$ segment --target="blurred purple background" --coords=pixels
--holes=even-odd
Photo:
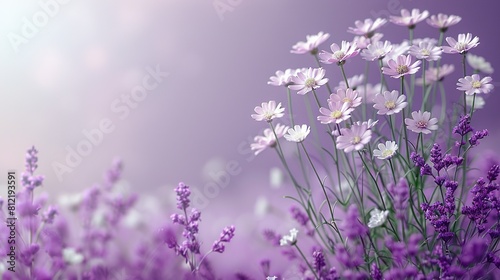
[[[271,189],[269,181],[269,169],[280,165],[274,153],[267,151],[254,158],[248,149],[251,139],[266,125],[250,119],[254,107],[264,101],[274,99],[286,103],[285,89],[267,86],[268,79],[277,70],[315,66],[312,56],[290,54],[291,45],[323,30],[332,36],[319,49],[329,50],[329,45],[354,38],[346,30],[357,20],[398,14],[401,8],[428,10],[432,14],[443,13],[460,15],[463,19],[458,25],[450,28],[446,35],[454,37],[469,32],[480,38],[480,45],[472,53],[485,57],[496,68],[500,63],[497,53],[500,40],[497,35],[498,9],[491,1],[406,1],[400,0],[378,1],[350,1],[230,0],[208,1],[157,0],[83,1],[73,0],[50,7],[52,13],[44,23],[44,17],[36,18],[43,9],[38,2],[22,3],[13,0],[0,2],[0,73],[1,111],[0,170],[23,169],[23,156],[28,147],[35,145],[40,152],[39,173],[47,175],[43,190],[54,195],[77,192],[101,180],[101,174],[117,155],[126,163],[124,176],[134,192],[162,195],[165,205],[173,202],[171,187],[181,181],[200,189],[214,181],[210,173],[223,171],[228,161],[239,172],[230,178],[229,185],[211,198],[205,208],[205,227],[214,238],[225,224],[237,224],[241,242],[260,232],[256,225],[265,227],[253,213],[257,198],[263,194],[274,198],[271,203],[278,206],[285,202],[279,197],[289,190]],[[92,151],[58,180],[53,164],[66,164],[67,148],[74,149],[86,138],[82,132],[98,129],[103,119],[108,119],[114,129],[92,146]],[[496,149],[495,143],[500,137],[497,118],[500,99],[497,89],[488,97],[485,108],[475,115],[483,128],[488,128],[492,134],[482,148]],[[149,68],[169,73],[138,102],[129,105],[122,99],[143,83]],[[398,43],[401,38],[407,38],[407,29],[389,23],[381,29],[385,39]],[[359,55],[346,65],[347,76],[362,74],[364,62]],[[437,37],[439,33],[424,22],[416,26],[415,37]],[[333,86],[342,79],[336,65],[324,66]],[[451,90],[461,74],[457,69],[447,80],[448,95],[461,94]],[[444,54],[445,61],[459,66],[459,56]],[[40,23],[32,28],[28,27],[25,20]],[[228,10],[217,11],[215,4],[222,5]],[[378,72],[370,82],[378,83]],[[495,82],[499,79],[496,71],[492,76]],[[279,221],[265,220],[271,226]],[[125,117],[123,105],[130,109]]]

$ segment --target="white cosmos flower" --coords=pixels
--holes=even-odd
[[[284,246],[289,244],[290,242],[290,245],[294,245],[296,243],[297,239],[298,230],[297,230],[294,228],[290,230],[290,234],[289,235],[285,235],[281,238],[280,242],[280,246]]]
[[[396,154],[396,152],[398,149],[398,145],[393,141],[386,141],[384,145],[384,143],[379,143],[378,145],[378,149],[373,150],[373,155],[379,159],[388,159],[392,157]]]
[[[305,140],[305,139],[308,135],[310,132],[310,127],[305,124],[301,125],[303,126],[297,125],[296,125],[292,128],[288,129],[288,134],[285,134],[284,136],[286,140],[299,143]]]

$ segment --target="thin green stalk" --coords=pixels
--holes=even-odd
[[[288,101],[289,115],[291,126],[294,127],[295,123],[294,124],[293,110],[292,103],[291,92],[289,88],[287,86],[287,97]],[[308,177],[302,158],[299,147],[297,147],[297,152],[301,168],[306,184],[309,189],[311,188],[310,185]]]
[[[385,79],[385,76],[382,69],[383,67],[383,60],[381,59],[379,59],[379,68],[381,75],[381,84],[380,93],[384,92],[383,91],[384,86],[387,90],[388,88],[387,83]]]
[[[318,98],[315,90],[313,89],[312,88],[313,95],[317,104],[319,110],[321,107],[322,107],[320,102]]]
[[[300,142],[301,147],[302,147],[305,154],[310,163],[311,166],[321,186],[327,202],[330,211],[332,222],[334,219],[334,215],[332,206],[330,202],[329,198],[322,180],[321,179],[310,157],[303,143],[304,142]]]
[[[466,52],[464,52],[462,56],[463,75],[463,77],[466,77]],[[463,106],[464,114],[465,116],[467,112],[466,109],[466,95],[464,92],[463,99]]]
[[[346,87],[349,88],[350,88],[349,85],[344,69],[344,62],[340,63],[339,62],[339,66],[340,66],[343,77],[346,84]]]
[[[364,77],[364,97],[362,97],[366,99],[367,95],[367,86],[369,70],[369,63],[367,60],[366,62]],[[366,114],[367,114],[366,110],[367,100],[363,100],[362,105],[362,116],[363,120],[366,120]]]
[[[394,173],[396,173],[392,162],[390,158],[388,160],[391,168],[393,180],[394,180],[394,184],[397,184],[396,174]]]
[[[471,120],[474,112],[474,110],[476,97],[476,93],[474,93],[473,97],[472,106],[470,112],[471,118]]]
[[[393,136],[394,141],[396,141],[395,131],[394,129],[394,125],[392,119],[392,115],[389,115],[389,122],[391,130],[392,138]]]
[[[317,64],[319,68],[322,68],[322,66],[317,55],[318,54],[315,54],[313,55]],[[330,87],[328,82],[327,81],[326,86],[328,90],[328,94],[331,94],[332,92],[331,88]]]
[[[304,260],[311,271],[314,275],[315,279],[319,280],[320,279],[315,271],[303,253],[296,243],[294,244],[293,244],[296,248]]]
[[[425,110],[425,106],[430,93],[430,91],[427,92],[426,89],[426,85],[425,68],[425,64],[426,60],[424,59],[422,59],[422,78],[423,82],[422,89],[423,101],[421,106],[421,110],[423,111]]]
[[[407,161],[410,162],[409,146],[408,141],[409,141],[407,133],[407,128],[404,122],[405,118],[405,109],[402,110],[402,112],[403,122],[402,122],[404,133],[405,140],[406,154]],[[404,76],[402,76],[401,79],[401,94],[404,95]]]
[[[441,111],[440,124],[443,124],[446,116],[446,95],[444,87],[441,81],[438,82],[438,83],[441,95]]]

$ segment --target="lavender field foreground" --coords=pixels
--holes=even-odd
[[[213,257],[238,242],[239,228],[229,224],[208,244],[200,239],[204,225],[203,212],[194,206],[188,177],[172,191],[178,200],[173,213],[156,213],[161,219],[142,219],[140,227],[131,216],[140,197],[138,193],[123,193],[119,188],[123,166],[121,161],[115,161],[105,174],[104,181],[91,187],[75,199],[68,199],[64,205],[54,205],[37,191],[43,187],[44,177],[37,174],[38,151],[32,146],[25,155],[25,172],[9,175],[9,187],[18,180],[20,187],[1,200],[2,216],[8,227],[1,227],[2,279],[371,279],[500,279],[500,255],[498,247],[500,232],[499,162],[492,156],[481,154],[481,142],[488,141],[488,131],[475,116],[476,111],[488,105],[488,95],[495,94],[491,76],[493,69],[486,59],[473,53],[481,44],[480,38],[462,29],[456,38],[447,35],[462,19],[457,15],[430,15],[427,11],[402,9],[400,16],[360,20],[348,29],[348,41],[321,31],[292,46],[291,55],[311,56],[311,67],[278,71],[268,82],[273,91],[284,92],[287,102],[270,98],[256,107],[251,117],[264,125],[262,133],[255,137],[250,147],[254,154],[275,153],[280,163],[288,189],[284,200],[293,206],[283,210],[296,224],[284,233],[270,227],[259,234],[267,246],[283,254],[271,257],[249,258],[245,262],[261,267],[258,274],[213,263]],[[408,30],[408,37],[392,42],[385,40],[379,28],[392,23]],[[435,28],[436,38],[415,38],[415,30],[423,23]],[[346,70],[356,60],[363,62],[358,75],[347,77]],[[461,79],[455,80],[447,77],[454,72],[460,72]],[[248,248],[259,245],[249,240],[243,242]],[[449,57],[454,63],[443,63],[443,57]],[[325,46],[330,37],[333,42],[329,48]],[[238,254],[245,254],[245,248],[239,248]]]

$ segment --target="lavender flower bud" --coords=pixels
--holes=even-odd
[[[32,175],[34,172],[38,167],[37,162],[38,162],[38,158],[37,156],[38,152],[33,145],[32,148],[27,151],[25,158],[25,162],[26,172]]]
[[[487,177],[487,179],[491,182],[495,181],[499,175],[500,171],[500,166],[496,164],[492,166],[488,172]]]
[[[410,156],[411,160],[414,162],[415,166],[419,167],[423,167],[425,165],[425,161],[422,156],[421,156],[415,152],[412,152]]]
[[[221,232],[220,240],[223,242],[230,242],[233,237],[234,237],[235,227],[233,224],[232,226],[224,228],[222,234]]]
[[[306,226],[309,220],[308,216],[304,213],[297,207],[296,206],[292,206],[292,207],[290,210],[291,213],[293,218],[301,225],[304,226]]]
[[[320,249],[316,249],[313,253],[313,266],[317,273],[320,275],[323,269],[326,265],[325,257],[324,257],[323,253]]]
[[[189,197],[191,193],[189,188],[190,187],[181,182],[180,182],[178,186],[174,191],[176,192],[177,196],[177,208],[181,210],[184,210],[188,208],[190,202]]]
[[[229,243],[232,239],[234,236],[235,228],[234,226],[230,226],[223,229],[219,239],[214,242],[212,246],[212,251],[220,253],[224,253],[225,247],[224,243]]]
[[[184,216],[182,215],[176,214],[172,214],[170,217],[174,224],[175,223],[182,225],[186,225],[186,221]]]
[[[468,115],[464,115],[466,116],[461,116],[458,122],[457,127],[456,125],[453,129],[453,133],[458,134],[462,136],[464,136],[470,132],[474,131],[470,125],[470,116]]]
[[[201,212],[196,209],[193,208],[191,211],[191,213],[189,219],[190,222],[199,221],[200,221],[201,216]]]
[[[58,213],[57,209],[53,206],[49,206],[46,212],[43,214],[42,219],[45,222],[49,224],[53,223],[54,218]]]
[[[382,272],[381,271],[378,267],[375,262],[374,262],[371,267],[371,274],[370,272],[371,277],[375,280],[382,280],[383,278]]]
[[[273,246],[280,246],[280,241],[282,237],[280,234],[278,234],[272,230],[268,229],[267,229],[263,231],[263,235],[266,240],[270,242]]]
[[[408,245],[407,249],[408,255],[412,256],[416,256],[418,254],[420,247],[420,243],[422,239],[422,235],[418,233],[411,234],[408,240]]]
[[[21,263],[26,264],[24,265],[29,266],[31,267],[35,257],[35,254],[39,251],[40,247],[38,244],[30,244],[32,245],[27,245],[27,247],[21,250],[20,255],[20,259]]]
[[[346,215],[345,219],[343,223],[343,228],[347,236],[351,239],[357,238],[362,236],[366,234],[368,230],[365,225],[362,224],[359,219],[359,212],[357,207],[355,204],[351,204],[348,209]]]
[[[435,180],[434,181],[437,185],[441,187],[444,183],[446,179],[446,177],[442,176],[436,176]]]
[[[443,156],[441,152],[440,146],[436,143],[435,143],[432,148],[430,154],[430,160],[434,165],[434,169],[438,172],[444,167],[444,163],[442,162]]]
[[[421,167],[420,172],[421,176],[430,175],[432,175],[432,171],[430,166],[428,164],[424,164],[424,165],[425,166]]]
[[[123,170],[123,162],[119,159],[115,159],[112,164],[111,168],[105,173],[104,178],[107,185],[109,187],[113,186],[120,178]]]
[[[480,142],[478,141],[482,139],[487,136],[488,136],[488,131],[489,130],[485,129],[481,131],[476,131],[473,135],[469,140],[470,145],[473,146],[477,146]]]
[[[225,249],[224,243],[219,240],[217,240],[217,242],[216,240],[212,246],[212,251],[220,253],[223,253]]]

